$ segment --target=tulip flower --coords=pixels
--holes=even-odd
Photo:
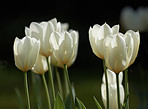
[[[109,109],[118,109],[118,104],[117,100],[118,102],[117,95],[117,91],[116,74],[112,71],[108,69],[107,68],[108,80],[109,94],[109,103],[110,101],[109,105]],[[106,101],[107,103],[106,96],[106,87],[105,83],[106,85],[105,78],[105,73],[103,76],[102,82],[103,82],[101,86],[101,90],[102,100],[106,109],[107,106],[107,104]],[[122,85],[123,75],[123,74],[121,71],[119,74],[119,78],[120,82],[119,80],[120,94],[120,100],[122,105],[123,105],[124,99],[124,89]]]
[[[132,64],[135,60],[137,56],[139,48],[140,42],[140,37],[139,32],[135,32],[131,30],[130,30],[128,31],[123,35],[122,33],[119,33],[106,38],[104,42],[105,49],[104,50],[105,53],[104,53],[106,65],[107,67],[116,73],[118,73],[124,70]]]
[[[48,68],[47,62],[45,57],[41,55],[39,55],[37,60],[33,68],[32,67],[32,71],[38,74],[45,74],[43,73],[47,72]]]
[[[14,51],[14,54],[15,64],[21,71],[25,72],[31,69],[34,65],[37,59],[39,52],[40,46],[40,42],[34,38],[32,38],[28,36],[27,36],[22,39],[20,39],[16,37],[14,43],[13,47]]]
[[[123,34],[119,33],[117,34],[116,34],[106,38],[104,42],[105,49],[104,52],[106,66],[111,70],[116,73],[118,73],[124,70],[128,67],[129,63],[127,50],[126,42],[123,37]],[[131,42],[132,44],[132,39]]]
[[[30,100],[28,86],[27,75],[27,71],[31,69],[34,65],[38,57],[40,46],[40,42],[34,38],[28,37],[30,36],[27,36],[22,39],[20,39],[16,37],[14,43],[13,47],[14,53],[15,64],[18,68],[24,72],[25,87],[26,91],[27,99],[27,105],[28,109],[30,109]]]
[[[91,47],[93,51],[96,56],[102,59],[104,59],[104,48],[103,43],[105,38],[110,35],[114,35],[114,34],[118,33],[119,29],[119,25],[116,25],[111,28],[108,24],[104,23],[106,24],[104,24],[101,26],[97,24],[93,26],[93,28],[90,27],[89,32],[89,39]]]
[[[58,61],[59,62],[63,65],[66,64],[68,66],[72,65],[74,62],[76,58],[78,47],[78,32],[74,31],[70,32],[70,33],[66,31],[62,33],[54,32],[52,33],[49,41],[50,41],[51,46],[53,50],[53,54],[54,56]]]
[[[40,46],[40,54],[46,57],[50,56],[52,54],[52,50],[49,43],[49,39],[52,32],[55,31],[61,32],[68,28],[68,24],[62,24],[59,22],[57,22],[56,18],[53,19],[47,22],[40,22],[42,23],[33,22],[31,23],[29,28],[27,27],[25,27],[25,34],[31,37],[33,37],[39,40],[40,40],[41,45]]]

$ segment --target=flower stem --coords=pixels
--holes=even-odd
[[[68,82],[67,83],[67,78],[66,74],[65,69],[63,69],[64,71],[63,70],[64,83],[64,97],[63,95],[64,99],[65,101],[69,93]]]
[[[59,91],[62,97],[63,97],[63,93],[62,88],[60,76],[58,70],[57,66],[55,66],[55,69],[57,80]]]
[[[53,101],[55,101],[55,92],[54,88],[53,77],[50,63],[49,62],[48,58],[46,58],[48,66],[49,79],[51,87],[52,95]]]
[[[45,76],[46,75],[42,74],[43,83],[44,85],[47,97],[48,105],[49,109],[51,109],[51,105],[49,93],[46,81]]]
[[[103,64],[105,75],[106,87],[106,91],[107,97],[106,95],[107,103],[107,109],[109,109],[109,94],[108,81],[107,71],[105,70],[107,70],[105,64],[105,60],[103,60]]]
[[[67,67],[66,63],[64,66],[64,70],[65,72],[64,73],[66,74],[66,78],[68,83],[68,86],[69,90],[72,103],[72,108],[75,109],[75,105],[73,96],[72,91],[72,89],[69,77]]]
[[[24,72],[24,80],[26,92],[27,100],[27,109],[30,109],[30,100],[29,96],[28,83],[27,76],[27,72],[28,71]]]
[[[128,69],[126,69],[124,73],[125,75],[125,96],[126,98],[129,94],[129,90],[128,77]],[[129,101],[128,99],[127,108],[128,109],[129,109]]]
[[[117,91],[118,103],[118,109],[122,109],[121,108],[120,95],[120,90],[119,86],[120,88],[119,83],[119,75],[118,77],[119,74],[120,73],[116,74],[116,79],[117,87]]]

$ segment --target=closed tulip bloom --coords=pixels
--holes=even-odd
[[[52,50],[50,46],[49,41],[50,36],[53,31],[57,31],[59,32],[63,31],[63,30],[68,28],[68,26],[66,23],[63,27],[62,24],[59,22],[57,22],[56,18],[53,19],[47,22],[40,22],[42,23],[33,22],[31,23],[29,29],[27,26],[25,29],[25,34],[31,37],[33,37],[39,40],[40,40],[41,45],[40,46],[40,54],[46,57],[50,56],[52,54]]]
[[[116,74],[112,71],[108,69],[107,68],[108,80],[109,94],[109,109],[118,109],[118,105],[117,92],[116,78]],[[103,82],[101,86],[101,90],[102,100],[104,104],[105,108],[107,108],[106,101],[107,103],[106,96],[106,87],[105,78],[105,74],[103,74],[103,77],[102,82]],[[120,72],[119,77],[120,82],[119,80],[120,94],[120,100],[122,105],[123,105],[124,99],[124,89],[122,83],[123,78],[123,74],[124,73]]]
[[[116,73],[118,73],[124,70],[128,67],[129,63],[128,55],[127,50],[126,42],[124,38],[123,39],[123,34],[119,33],[117,34],[116,34],[106,38],[104,42],[105,49],[104,50],[105,54],[104,52],[106,67],[107,67],[111,70],[115,72]],[[132,41],[131,42],[132,44]]]
[[[20,70],[24,72],[30,70],[34,65],[37,59],[39,52],[40,46],[40,42],[34,38],[32,38],[28,36],[27,36],[22,39],[20,39],[16,37],[14,43],[13,47],[14,53],[15,64]]]
[[[93,28],[90,27],[89,32],[89,39],[92,50],[96,56],[102,59],[104,59],[104,47],[103,43],[105,38],[110,35],[114,35],[114,34],[118,33],[119,29],[119,25],[116,25],[111,28],[108,24],[104,23],[106,24],[104,24],[101,26],[97,24],[93,26]]]
[[[66,64],[68,66],[72,65],[74,62],[76,58],[78,46],[78,32],[75,31],[69,32],[66,31],[61,33],[55,32],[52,33],[49,41],[50,41],[51,46],[53,50],[53,54],[54,56],[58,61],[59,62],[63,65]]]
[[[37,60],[33,68],[32,67],[32,71],[38,74],[45,74],[43,73],[47,72],[48,68],[47,61],[45,57],[41,55],[39,55]]]

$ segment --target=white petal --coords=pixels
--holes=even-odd
[[[139,32],[135,32],[131,30],[128,31],[124,34],[127,35],[128,34],[132,37],[133,41],[133,51],[132,56],[130,61],[130,65],[134,62],[137,56],[139,49],[140,41],[140,37]]]

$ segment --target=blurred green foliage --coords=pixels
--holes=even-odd
[[[77,69],[70,68],[69,71],[69,75],[72,83],[74,83],[75,90],[76,92],[76,96],[83,102],[87,109],[97,109],[93,97],[94,95],[102,107],[104,103],[102,103],[100,90],[102,78],[102,74],[103,74],[101,70],[96,68],[90,69],[81,69],[77,70]],[[19,109],[20,101],[19,103],[15,90],[17,87],[22,95],[23,101],[25,101],[24,88],[23,72],[19,71],[15,66],[9,65],[7,65],[0,68],[0,108],[3,109]],[[147,71],[142,69],[139,67],[137,68],[130,68],[129,72],[130,78],[129,76],[130,88],[130,105],[131,109],[135,109],[137,108],[142,109],[146,108],[148,100],[148,88],[146,87],[148,83],[147,76],[145,78],[145,75]],[[34,107],[36,102],[42,102],[46,108],[47,104],[44,98],[45,98],[45,92],[42,90],[39,96],[43,96],[43,101],[35,101],[39,98],[36,98],[36,100],[34,100],[34,96],[39,97],[34,93],[33,89],[33,85],[32,76],[31,72],[28,72],[29,82],[29,86],[31,98],[31,106]],[[37,76],[35,76],[37,84],[41,84],[40,77],[35,74]],[[135,76],[135,72],[139,72],[139,77]],[[61,72],[60,76],[62,77],[62,69],[58,70]],[[62,82],[63,84],[63,79]]]

